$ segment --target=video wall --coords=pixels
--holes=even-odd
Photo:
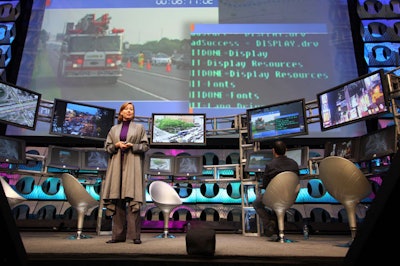
[[[316,94],[358,76],[347,5],[347,1],[311,0],[293,1],[289,0],[275,1],[248,0],[237,2],[220,0],[198,1],[106,1],[51,1],[37,0],[34,4],[25,47],[18,78],[18,85],[42,93],[42,99],[52,101],[57,98],[117,109],[126,99],[135,102],[137,116],[151,117],[153,112],[204,113],[208,117],[242,114],[248,109],[288,100],[288,95],[293,95],[293,99],[304,96],[307,101],[315,100]],[[69,22],[75,24],[88,14],[92,14],[99,19],[108,13],[110,32],[114,29],[122,30],[122,42],[121,59],[122,75],[115,83],[99,82],[94,78],[83,81],[66,82],[59,77],[60,62],[65,48],[64,33]],[[322,133],[318,125],[310,124],[308,137],[352,136],[366,134],[364,126],[350,125]],[[7,126],[7,135],[49,136],[49,123],[39,121],[35,130],[29,131],[11,126]],[[138,57],[139,52],[153,55],[140,65]],[[164,54],[168,55],[166,63],[158,63],[155,58]],[[190,68],[183,67],[183,58],[189,58]],[[247,47],[243,44],[251,40],[251,45]]]

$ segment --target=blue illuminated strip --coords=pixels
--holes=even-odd
[[[218,0],[137,0],[133,1],[121,0],[106,1],[90,0],[81,1],[61,0],[53,1],[55,0],[49,2],[48,6],[45,7],[48,9],[61,9],[98,8],[173,8],[171,7],[178,8],[201,7],[218,7],[219,5]]]

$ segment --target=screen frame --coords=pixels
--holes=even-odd
[[[48,150],[46,162],[46,167],[49,168],[65,169],[72,170],[79,170],[81,167],[81,162],[82,162],[80,149],[76,148],[60,146],[53,145],[49,145]],[[56,156],[56,151],[61,152],[59,151],[71,152],[73,155],[72,159],[75,161],[70,164],[62,164],[60,160],[60,156]]]
[[[145,160],[144,163],[144,173],[148,175],[157,176],[173,176],[174,174],[175,160],[175,156],[158,153],[155,153],[151,154],[146,154]],[[168,169],[158,169],[152,168],[153,163],[152,165],[153,160],[161,160],[167,163],[168,167]]]
[[[203,156],[201,155],[179,155],[175,157],[175,165],[174,176],[181,177],[185,177],[202,176],[203,174],[203,167],[204,165],[203,160]],[[183,160],[190,160],[192,165],[196,165],[196,169],[194,170],[182,169],[182,167],[180,167],[182,159]]]
[[[339,156],[347,159],[353,162],[358,162],[360,157],[360,137],[355,137],[353,138],[345,138],[338,140],[333,141],[329,141],[325,144],[324,153],[324,157],[332,156]],[[351,149],[350,147],[350,153],[347,153],[343,154],[343,150],[344,152],[346,149],[346,145],[348,148],[350,142]]]
[[[300,158],[301,162],[299,164],[298,162],[299,169],[304,169],[308,168],[309,154],[309,150],[310,150],[308,146],[303,146],[299,147],[296,147],[287,149],[286,152],[286,156],[289,158],[295,159],[294,158],[288,155],[291,151],[295,151],[300,150],[301,154],[300,153]]]
[[[244,168],[244,172],[250,172],[259,173],[263,173],[265,170],[266,163],[272,160],[273,158],[273,154],[272,149],[267,149],[263,150],[253,151],[248,151],[246,154],[246,163]],[[257,168],[254,164],[249,163],[252,161],[252,157],[254,157],[255,156],[262,156],[264,159],[263,159],[260,161],[264,160],[265,162],[261,168],[261,164],[257,164]],[[270,158],[270,160],[267,160],[264,158]]]
[[[116,119],[116,110],[112,108],[89,104],[80,102],[61,99],[55,98],[54,100],[51,117],[50,121],[49,134],[52,135],[66,136],[76,138],[97,140],[104,141],[106,138],[108,133],[111,128],[115,123]],[[68,105],[76,105],[81,107],[85,107],[92,108],[103,111],[110,112],[110,114],[101,116],[101,119],[97,119],[96,121],[102,121],[102,126],[104,122],[105,129],[101,131],[103,132],[101,136],[83,135],[74,134],[66,132],[58,132],[55,127],[60,127],[57,117],[57,113],[60,112],[62,113],[62,122],[66,121],[66,116]],[[109,121],[104,121],[105,119],[109,119]]]
[[[25,114],[24,117],[30,117],[30,123],[24,123],[18,120],[7,119],[0,117],[0,122],[5,124],[31,130],[35,130],[38,119],[41,100],[42,94],[35,91],[24,88],[4,81],[0,79],[0,90],[8,91],[8,95],[10,95],[11,91],[16,91],[18,94],[21,93],[29,94],[35,103],[34,111]],[[10,111],[14,113],[16,112],[16,108],[18,108],[18,101],[16,100],[13,102],[8,104],[10,107]],[[22,112],[29,112],[27,106],[23,106],[23,108],[17,111]],[[2,105],[0,100],[0,107],[3,109],[5,106]],[[1,112],[4,113],[4,111]]]
[[[396,154],[397,150],[398,139],[396,126],[390,126],[383,128],[359,137],[360,148],[359,151],[359,156],[358,161],[367,161],[379,158],[386,156]],[[383,151],[375,152],[371,154],[367,152],[366,148],[367,148],[366,142],[369,140],[367,139],[372,137],[373,136],[380,138],[380,139],[385,140],[385,144],[388,144],[388,139],[387,137],[389,136],[393,136],[393,142],[389,144],[391,144],[391,150],[384,149],[386,150]]]
[[[306,135],[308,134],[308,126],[306,113],[306,109],[305,98],[298,99],[266,105],[258,107],[252,108],[246,110],[247,122],[248,141],[251,143],[258,142],[263,142],[269,140],[274,140],[274,139]],[[302,107],[298,110],[299,114],[299,120],[300,124],[299,129],[301,131],[293,132],[282,133],[277,132],[273,135],[264,135],[268,132],[275,131],[277,130],[264,130],[259,132],[260,136],[256,136],[252,127],[254,119],[253,119],[256,115],[263,114],[267,115],[275,111],[275,112],[291,106],[295,107],[296,104],[298,104]],[[288,114],[280,114],[280,116],[284,116]]]
[[[150,131],[150,145],[153,146],[161,145],[176,146],[204,146],[207,144],[206,129],[206,113],[152,113]],[[172,119],[184,122],[188,120],[194,121],[196,120],[199,122],[193,122],[193,124],[198,123],[199,125],[191,128],[198,128],[196,131],[197,135],[200,135],[199,141],[189,141],[187,142],[178,140],[179,136],[177,136],[180,132],[191,131],[186,129],[179,130],[175,135],[178,137],[174,138],[170,137],[168,141],[165,141],[158,136],[156,136],[159,131],[156,127],[157,122],[163,119]]]
[[[0,134],[0,140],[3,141],[16,144],[16,146],[14,145],[15,150],[13,151],[17,152],[17,158],[12,158],[6,157],[10,154],[5,154],[4,151],[0,154],[0,161],[1,163],[20,164],[25,164],[26,162],[26,144],[25,140],[6,136],[1,136]],[[9,149],[6,150],[10,151]]]
[[[331,129],[338,128],[347,125],[375,118],[390,113],[389,92],[389,86],[388,81],[383,69],[379,69],[369,73],[329,89],[321,92],[316,95],[318,108],[318,113],[321,132],[327,131]],[[344,88],[353,84],[357,87],[357,83],[362,82],[365,86],[365,81],[377,74],[379,75],[381,93],[383,94],[383,104],[384,110],[379,110],[378,112],[365,115],[361,117],[355,118],[350,119],[346,121],[335,121],[334,124],[328,125],[328,117],[331,117],[331,114],[325,114],[325,107],[330,105],[323,98],[327,99],[327,95],[330,94],[336,96],[341,92]],[[329,113],[333,111],[328,107]],[[368,108],[368,112],[372,110]]]
[[[108,166],[108,160],[110,156],[109,153],[102,148],[85,148],[80,150],[81,154],[81,163],[80,170],[97,171],[106,171]],[[91,152],[99,152],[103,158],[104,159],[106,159],[106,165],[104,166],[98,167],[100,166],[89,166],[87,158]]]

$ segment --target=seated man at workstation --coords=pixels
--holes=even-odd
[[[271,180],[278,174],[285,171],[290,171],[294,172],[299,176],[299,170],[298,163],[294,160],[286,156],[286,144],[282,141],[279,140],[274,142],[272,149],[273,159],[266,164],[264,172],[262,176],[262,183],[260,187],[261,189],[265,189],[268,185]],[[255,199],[252,204],[258,216],[261,220],[265,236],[271,237],[275,233],[278,231],[277,226],[276,216],[271,214],[266,210],[265,206],[262,201],[263,197],[263,193],[259,193]]]

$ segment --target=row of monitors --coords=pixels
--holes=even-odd
[[[107,169],[109,154],[103,149],[89,149],[69,148],[54,146],[49,146],[49,152],[46,164],[46,166],[59,169],[80,170],[85,170],[106,171]],[[179,176],[184,177],[197,176],[201,176],[203,172],[203,155],[178,155],[180,156],[167,155],[155,153],[146,155],[144,162],[144,173],[146,174],[160,176]]]
[[[380,69],[320,93],[317,96],[320,120],[321,130],[324,131],[364,120],[371,119],[390,112],[389,90],[387,75]],[[278,138],[307,135],[308,131],[305,98],[256,107],[246,110],[248,137],[249,142],[265,141]],[[109,130],[115,123],[116,111],[115,109],[59,99],[55,99],[52,110],[49,133],[55,135],[104,140]],[[152,114],[151,125],[148,126],[151,133],[150,144],[155,145],[206,145],[206,114],[175,114]],[[41,97],[39,93],[22,88],[8,83],[0,82],[0,122],[33,130],[35,129]]]
[[[324,157],[332,155],[344,157],[354,162],[362,162],[380,158],[386,156],[396,154],[398,147],[398,138],[396,126],[389,126],[359,137],[356,137],[334,142],[326,142]]]
[[[47,167],[72,170],[90,170],[105,171],[107,168],[109,154],[102,149],[92,148],[76,148],[64,147],[49,145],[46,163]],[[146,154],[144,169],[145,174],[160,176],[199,176],[203,174],[203,155],[167,155],[160,153]],[[25,140],[1,136],[0,139],[0,146],[2,150],[0,157],[0,162],[19,164],[26,164]],[[272,150],[263,150],[255,152],[248,152],[245,171],[254,172],[259,172],[264,171],[266,162],[272,159]],[[300,168],[306,168],[309,154],[309,147],[302,147],[287,150],[287,156],[294,159],[298,162]]]
[[[79,148],[65,147],[50,145],[48,148],[48,154],[46,160],[46,168],[52,168],[70,170],[107,171],[109,155],[104,149],[96,148]],[[144,166],[144,173],[150,175],[173,176],[198,176],[202,175],[203,169],[203,155],[181,155],[177,156],[154,153],[146,155]],[[0,162],[15,164],[26,164],[26,150],[25,140],[0,136]]]
[[[321,131],[325,131],[353,123],[377,117],[390,112],[388,80],[382,69],[380,69],[345,83],[323,92],[317,94],[317,99],[320,125]],[[297,100],[249,109],[246,112],[248,123],[248,137],[250,142],[268,140],[272,138],[284,137],[288,137],[308,134],[307,121],[305,105],[304,99]]]
[[[49,145],[48,150],[48,154],[46,160],[46,167],[71,170],[105,171],[107,168],[109,155],[104,149],[96,148],[73,148]],[[4,136],[0,136],[0,163],[19,164],[26,164],[28,159],[26,155],[26,142],[22,139],[12,138]]]
[[[396,153],[398,144],[397,131],[395,126],[390,126],[374,132],[358,137],[332,142],[327,142],[325,146],[324,157],[332,155],[344,157],[354,162],[361,162],[371,160]],[[103,149],[93,148],[72,148],[53,146],[49,146],[46,166],[56,168],[64,169],[105,171],[107,167],[109,155]],[[203,155],[181,155],[177,156],[154,153],[146,155],[144,170],[146,174],[152,175],[171,176],[198,176],[202,175],[204,160]],[[25,140],[1,136],[0,139],[0,162],[19,164],[26,164]],[[269,148],[268,150],[252,151],[247,151],[244,171],[249,172],[264,172],[266,163],[273,158],[272,152]],[[308,168],[309,154],[309,148],[306,146],[288,149],[286,155],[295,160],[298,164],[300,169]]]
[[[331,156],[340,156],[348,159],[354,162],[363,162],[395,154],[398,146],[397,131],[395,126],[390,126],[362,136],[326,143],[324,153],[324,157]],[[247,172],[264,172],[266,163],[273,158],[272,152],[269,148],[268,150],[264,150],[248,152],[246,156],[246,165],[244,169]],[[300,147],[298,148],[288,149],[286,155],[291,158],[297,161],[300,169],[308,168],[309,155],[309,151],[308,147]]]
[[[203,155],[180,155],[176,156],[172,155],[167,155],[159,153],[152,154],[146,155],[144,166],[144,173],[149,175],[158,176],[171,176],[186,177],[199,176],[203,175]]]

